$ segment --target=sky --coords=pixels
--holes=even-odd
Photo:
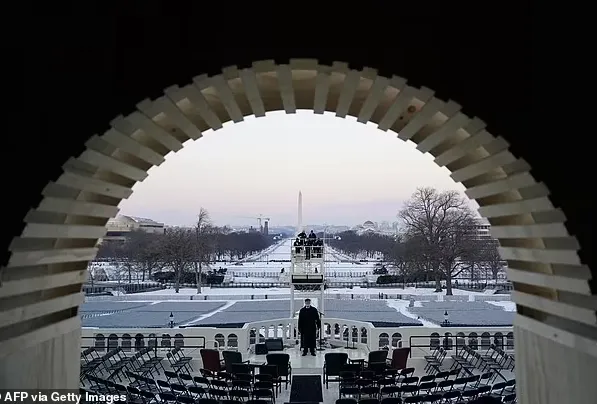
[[[433,161],[433,156],[419,152],[413,143],[400,140],[394,132],[378,130],[375,124],[360,124],[352,117],[338,118],[332,113],[317,115],[308,110],[287,115],[283,111],[269,113],[263,118],[245,117],[245,122],[224,124],[223,130],[204,132],[204,136],[197,141],[189,140],[179,152],[169,154],[162,165],[150,169],[148,178],[134,186],[132,196],[120,204],[121,214],[146,217],[171,225],[192,225],[201,207],[207,209],[213,222],[218,225],[257,225],[255,217],[261,215],[271,218],[270,226],[295,225],[297,221],[297,202],[299,189],[303,195],[303,224],[357,225],[367,220],[393,222],[402,205],[419,186],[429,186],[439,189],[464,191],[464,187],[450,179],[448,169],[438,167]]]

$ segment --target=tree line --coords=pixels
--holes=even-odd
[[[330,245],[353,257],[361,255],[372,257],[379,253],[383,254],[384,260],[392,263],[394,268],[393,280],[400,282],[409,282],[427,280],[435,281],[437,291],[442,291],[442,281],[446,282],[446,294],[451,296],[453,280],[463,273],[469,275],[470,280],[476,280],[488,272],[495,280],[504,263],[500,258],[497,241],[489,237],[480,237],[478,231],[478,221],[465,199],[455,191],[440,191],[428,187],[418,189],[404,205],[397,215],[402,222],[400,231],[394,236],[389,236],[372,233],[359,235],[354,232],[343,232],[337,240],[331,240]]]
[[[142,231],[134,231],[129,233],[124,242],[107,241],[100,244],[97,259],[113,261],[128,274],[128,282],[132,281],[133,273],[140,273],[142,280],[152,279],[156,273],[165,269],[170,271],[175,285],[175,290],[177,294],[182,280],[188,279],[190,274],[194,274],[195,282],[197,286],[197,293],[201,293],[201,286],[207,272],[213,274],[218,271],[210,268],[212,264],[218,261],[243,259],[268,247],[273,244],[273,239],[260,233],[254,233],[234,232],[226,227],[218,227],[212,224],[207,209],[201,208],[194,227],[174,227],[166,228],[163,234],[150,233]]]

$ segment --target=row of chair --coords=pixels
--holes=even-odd
[[[407,397],[403,399],[396,397],[390,397],[379,400],[380,399],[371,398],[358,400],[353,398],[341,398],[336,400],[336,404],[409,404],[416,403],[439,404],[448,404],[452,403],[459,404],[464,404],[475,400],[481,396],[468,393],[467,396],[453,394],[437,395],[419,396]],[[498,402],[505,404],[516,404],[516,394],[511,394],[502,398],[497,398]]]
[[[488,371],[492,371],[496,379],[499,375],[504,381],[508,380],[502,372],[505,371],[514,371],[515,362],[513,356],[505,352],[500,348],[494,345],[492,345],[484,355],[468,347],[464,347],[460,352],[461,353],[452,356],[453,362],[453,367],[457,367],[462,369],[469,374],[473,375],[473,370],[477,369],[483,372]]]
[[[254,382],[250,382],[238,379],[231,383],[226,380],[201,376],[191,376],[185,373],[176,373],[172,371],[165,371],[166,380],[154,379],[131,372],[126,372],[129,379],[129,386],[91,375],[87,379],[89,383],[81,389],[99,394],[121,394],[132,395],[142,401],[154,398],[161,402],[170,402],[173,395],[180,402],[184,401],[188,402],[188,398],[195,400],[206,398],[217,400],[231,400],[242,402],[249,400],[261,399],[275,404],[275,387],[272,381],[262,377]]]
[[[108,379],[121,381],[124,374],[128,371],[133,371],[142,375],[148,375],[152,378],[155,374],[159,375],[160,371],[165,371],[163,364],[164,357],[158,356],[156,348],[148,347],[135,352],[132,356],[128,356],[120,346],[102,355],[94,348],[88,348],[83,351],[81,355],[81,371],[80,378],[82,382],[89,375],[100,377],[104,376]],[[170,367],[179,371],[186,370],[189,374],[192,370],[191,363],[192,358],[184,356],[181,348],[175,348],[166,354]]]
[[[427,375],[420,378],[416,376],[403,377],[400,382],[394,378],[386,378],[376,379],[369,375],[365,375],[363,371],[359,377],[352,372],[342,372],[340,376],[339,396],[347,395],[360,397],[364,395],[376,398],[380,398],[385,395],[390,396],[417,395],[443,394],[447,392],[458,391],[462,393],[469,390],[478,390],[478,394],[490,393],[501,396],[514,392],[515,380],[498,383],[492,386],[486,382],[491,378],[490,372],[482,378],[478,375],[454,379],[435,379],[435,375]]]

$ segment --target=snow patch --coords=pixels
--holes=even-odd
[[[409,301],[405,300],[391,299],[386,300],[388,306],[394,309],[405,316],[416,320],[421,322],[424,327],[428,327],[435,328],[439,327],[439,325],[432,322],[419,317],[419,316],[408,311]],[[422,306],[420,302],[415,301],[414,304],[415,307],[420,307]]]
[[[512,312],[516,312],[516,303],[511,301],[487,301],[485,302],[500,307],[505,311]]]

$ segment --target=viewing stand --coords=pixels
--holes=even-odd
[[[303,299],[310,298],[317,298],[317,303],[316,307],[320,313],[324,312],[325,272],[325,247],[322,239],[294,238],[291,241],[290,291],[290,318],[295,318],[297,311],[295,307],[295,299],[298,293]],[[324,350],[322,342],[323,328],[323,323],[319,333],[319,346],[318,350]]]

